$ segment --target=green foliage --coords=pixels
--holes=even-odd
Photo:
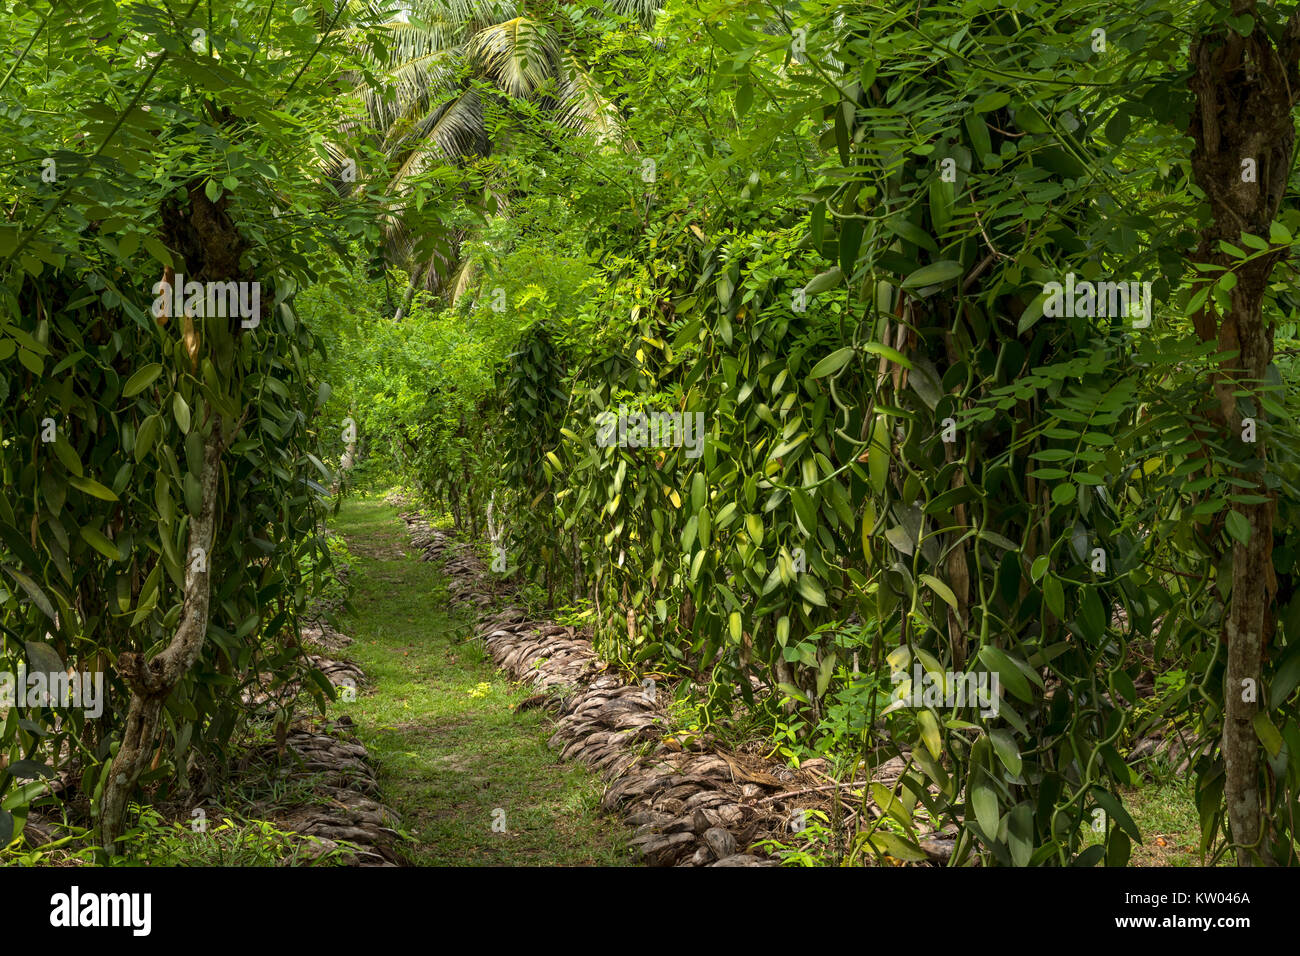
[[[781,866],[798,867],[812,867],[822,865],[828,856],[835,834],[827,824],[828,820],[826,814],[820,811],[811,811],[807,813],[803,828],[798,835],[798,842],[786,843],[776,840],[761,841],[755,846],[774,855],[781,861]]]
[[[109,673],[111,708],[102,721],[15,706],[0,724],[0,836],[21,830],[24,809],[71,760],[85,795],[100,796],[130,693],[116,666],[166,647],[186,605],[189,532],[201,512],[205,436],[230,435],[221,466],[206,643],[165,706],[166,739],[143,783],[178,783],[191,756],[221,758],[251,715],[239,700],[263,673],[287,681],[304,666],[289,635],[311,596],[341,597],[320,520],[330,493],[408,483],[539,599],[572,606],[603,652],[626,666],[703,685],[699,722],[762,720],[791,760],[822,752],[857,769],[899,755],[906,767],[893,793],[872,794],[890,819],[832,857],[916,859],[920,824],[959,827],[955,864],[1123,865],[1142,836],[1119,797],[1134,777],[1123,756],[1139,734],[1173,726],[1192,735],[1203,852],[1224,852],[1224,711],[1236,706],[1225,645],[1248,557],[1270,547],[1262,668],[1254,726],[1265,827],[1258,855],[1294,864],[1300,802],[1300,533],[1295,330],[1300,303],[1282,264],[1300,230],[1293,190],[1259,234],[1210,234],[1222,217],[1185,132],[1198,129],[1186,39],[1284,38],[1290,10],[1144,1],[1123,10],[1091,2],[1060,9],[970,1],[849,7],[819,0],[780,5],[693,0],[537,10],[420,2],[404,24],[360,4],[284,11],[224,0],[179,11],[139,2],[0,12],[17,51],[0,84],[0,474],[0,627],[6,668],[23,661]],[[148,309],[164,267],[196,279],[259,282],[264,308],[257,326]],[[1256,282],[1278,357],[1256,382],[1242,377],[1209,326],[1236,308]],[[939,683],[997,675],[997,704],[911,701],[918,672]],[[1048,290],[1078,282],[1140,281],[1141,297],[1062,301]]]
[[[564,252],[576,218],[596,272],[570,308],[553,308],[546,336],[557,357],[515,366],[500,387],[508,444],[505,491],[533,505],[519,561],[549,581],[562,551],[593,605],[599,646],[628,665],[708,676],[707,712],[725,714],[735,691],[754,709],[751,674],[779,690],[793,713],[774,719],[792,757],[811,739],[831,751],[856,747],[869,765],[900,752],[909,760],[899,794],[930,822],[962,826],[956,863],[1123,865],[1140,834],[1118,799],[1132,777],[1120,754],[1137,733],[1165,720],[1196,724],[1207,849],[1215,844],[1221,804],[1222,647],[1228,554],[1250,531],[1233,507],[1257,494],[1234,477],[1254,467],[1240,437],[1216,431],[1202,412],[1204,384],[1218,362],[1209,347],[1188,346],[1198,197],[1188,189],[1179,31],[1212,28],[1204,7],[1013,12],[979,3],[855,9],[809,2],[793,8],[674,6],[655,27],[665,46],[651,56],[627,34],[605,37],[602,72],[640,149],[631,157],[582,138],[557,139],[535,116],[530,130],[559,153],[510,168],[532,203],[565,210],[550,237]],[[1293,616],[1295,395],[1278,386],[1257,410],[1269,452],[1264,484],[1278,501],[1274,546],[1284,621],[1268,665],[1272,692],[1259,732],[1270,761],[1262,788],[1284,802],[1295,798]],[[975,706],[879,707],[891,664],[936,675],[997,675],[1004,690],[995,715]],[[1047,282],[1141,278],[1173,314],[1062,314],[1048,302]],[[601,441],[602,416],[614,411],[704,415],[703,454]],[[1196,677],[1141,708],[1135,685],[1145,666],[1183,668]],[[1299,212],[1287,207],[1267,239],[1242,239],[1241,263],[1296,234]],[[901,858],[917,851],[910,809],[893,835],[859,849]],[[501,276],[514,249],[540,246],[516,236],[479,268]],[[533,353],[533,314],[519,310],[520,355]],[[1279,823],[1271,853],[1293,860],[1295,838]],[[558,439],[551,425],[556,374],[567,397]],[[1278,280],[1266,307],[1286,313],[1295,305]],[[1102,843],[1083,836],[1099,811],[1107,822]],[[1104,21],[1110,47],[1090,31]]]
[[[348,579],[352,573],[353,559],[343,535],[326,531],[324,538],[329,557],[327,562],[313,561],[314,556],[305,555],[300,561],[300,572],[306,577],[311,576],[310,592],[312,600],[323,606],[337,606],[346,600],[349,590]]]
[[[205,821],[205,826],[199,829],[181,822],[168,822],[155,808],[135,806],[133,824],[123,835],[123,853],[113,859],[113,865],[254,867],[315,865],[332,866],[346,865],[347,844],[315,854],[308,852],[307,846],[313,839],[282,830],[266,820],[235,820],[225,816],[219,821]]]
[[[313,838],[285,831],[266,820],[222,818],[219,822],[204,820],[201,829],[191,822],[169,821],[155,807],[132,805],[129,811],[133,820],[121,839],[121,853],[107,860],[111,866],[217,866],[236,867],[257,866],[346,865],[348,850],[346,844],[317,853],[307,850]],[[38,847],[11,846],[0,856],[7,866],[38,866],[97,865],[103,858],[98,847],[86,845],[92,833],[84,828],[68,826],[64,835]]]
[[[152,806],[139,806],[134,825],[123,834],[123,853],[116,865],[127,866],[342,866],[346,861],[347,849],[345,844],[313,856],[304,851],[310,839],[282,830],[262,818],[239,821],[225,817],[198,831],[184,823],[168,822]]]
[[[140,782],[152,787],[183,779],[191,755],[224,761],[233,735],[251,716],[240,695],[267,673],[284,680],[306,666],[290,635],[308,597],[309,572],[329,560],[320,529],[328,471],[315,452],[321,342],[295,311],[295,295],[305,284],[347,278],[334,260],[347,237],[379,237],[372,196],[359,196],[345,209],[320,172],[325,134],[339,127],[344,111],[323,80],[352,59],[340,43],[319,59],[324,23],[242,2],[223,2],[172,10],[143,3],[78,5],[52,18],[26,7],[0,13],[17,52],[0,84],[0,194],[7,213],[0,231],[0,461],[6,492],[0,499],[3,667],[62,665],[106,675],[108,706],[99,721],[59,707],[15,707],[6,712],[0,739],[10,767],[0,774],[1,826],[21,825],[26,803],[41,789],[19,781],[75,766],[76,789],[97,803],[119,742],[132,692],[115,670],[127,652],[154,655],[168,644],[181,618],[194,566],[188,533],[201,510],[204,442],[218,428],[225,436],[212,547],[199,561],[211,570],[209,619],[198,659],[167,698],[162,719],[166,737]],[[260,290],[260,314],[218,318],[185,291],[185,309],[158,306],[165,268],[199,282],[236,281]],[[364,142],[334,140],[365,157]]]

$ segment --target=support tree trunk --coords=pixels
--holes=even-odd
[[[109,854],[117,853],[115,843],[122,831],[127,803],[143,771],[147,768],[153,753],[163,702],[197,660],[206,636],[210,599],[210,566],[223,441],[221,420],[214,415],[205,445],[201,483],[202,503],[199,514],[191,516],[186,558],[184,599],[180,621],[168,646],[146,663],[141,654],[128,652],[119,656],[117,669],[132,691],[125,729],[103,793],[100,816],[100,843]],[[194,549],[201,549],[202,560],[198,560]]]
[[[401,304],[394,316],[394,322],[401,322],[403,318],[409,311],[419,286],[420,278],[420,273],[413,272]]]
[[[1189,49],[1193,74],[1188,82],[1196,100],[1189,132],[1196,144],[1191,157],[1196,182],[1207,195],[1213,217],[1203,231],[1196,261],[1232,268],[1236,260],[1219,250],[1220,239],[1239,245],[1243,231],[1268,239],[1289,179],[1295,142],[1292,110],[1299,87],[1300,17],[1294,15],[1276,48],[1259,25],[1247,38],[1227,28],[1196,38]],[[1272,559],[1274,502],[1230,505],[1250,526],[1249,541],[1232,545],[1232,586],[1220,633],[1227,652],[1224,725],[1222,742],[1228,822],[1239,866],[1266,863],[1267,822],[1263,818],[1260,789],[1260,744],[1253,723],[1258,707],[1264,653],[1274,631],[1273,598],[1277,588]],[[1262,430],[1261,384],[1273,354],[1273,332],[1264,321],[1262,305],[1272,268],[1286,252],[1279,250],[1237,267],[1229,308],[1220,316],[1211,301],[1192,319],[1202,341],[1217,341],[1221,352],[1209,414],[1230,442],[1243,442],[1243,418],[1255,418],[1257,437],[1253,445],[1241,444],[1240,458],[1259,462],[1254,470],[1235,469],[1234,477],[1249,481],[1255,494],[1271,495],[1264,483],[1266,449]],[[1255,14],[1255,0],[1235,0],[1233,14]]]
[[[99,817],[101,846],[110,854],[117,852],[115,842],[121,834],[127,802],[153,755],[164,701],[198,659],[206,636],[210,606],[212,549],[215,537],[217,492],[225,438],[220,415],[201,406],[195,422],[204,421],[211,430],[205,439],[199,512],[190,516],[181,619],[167,647],[147,662],[142,654],[130,652],[119,655],[117,669],[131,691],[124,733],[101,798]],[[212,202],[198,182],[189,184],[187,205],[174,196],[162,204],[162,242],[186,263],[185,274],[198,281],[251,280],[241,267],[241,259],[249,247],[227,212],[228,194]],[[186,344],[193,370],[197,370],[203,343],[201,336],[192,330]],[[201,549],[202,561],[195,560],[195,549]],[[233,118],[227,113],[221,118],[228,122]],[[236,423],[231,434],[243,425]]]

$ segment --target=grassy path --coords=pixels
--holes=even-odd
[[[477,644],[464,641],[470,632],[469,618],[449,608],[444,576],[431,563],[420,560],[395,509],[376,500],[347,502],[331,527],[343,535],[354,558],[350,580],[352,609],[339,616],[338,627],[356,641],[345,653],[363,668],[370,682],[352,703],[336,702],[334,711],[352,715],[359,736],[377,761],[385,802],[398,812],[415,843],[405,845],[412,863],[423,865],[628,865],[619,825],[597,815],[600,781],[582,767],[561,765],[545,743],[551,731],[535,709],[516,715],[511,709],[530,693],[507,682]]]

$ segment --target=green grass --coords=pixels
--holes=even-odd
[[[533,709],[516,716],[511,709],[531,692],[506,680],[476,642],[466,641],[472,631],[467,617],[449,608],[445,579],[432,563],[421,560],[394,508],[373,499],[346,502],[331,526],[346,537],[353,561],[351,608],[340,615],[337,626],[356,641],[345,653],[363,668],[370,682],[352,703],[336,702],[331,711],[351,714],[359,736],[377,762],[384,801],[398,812],[412,841],[403,851],[417,865],[630,865],[620,824],[598,814],[600,780],[578,765],[563,765],[545,743],[551,732],[544,715]],[[504,810],[505,832],[493,831],[494,810]]]
[[[1133,844],[1129,865],[1135,867],[1178,867],[1202,865],[1199,849],[1201,835],[1194,795],[1194,778],[1191,774],[1182,779],[1171,777],[1145,782],[1137,788],[1122,788],[1121,793],[1124,805],[1143,837],[1142,845]],[[1085,845],[1100,842],[1100,835],[1088,832],[1085,837]],[[1228,854],[1220,861],[1220,865],[1231,865],[1232,857]]]

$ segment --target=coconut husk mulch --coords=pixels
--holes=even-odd
[[[852,800],[852,810],[836,805],[830,790],[861,791],[867,780],[846,787],[819,773],[825,762],[809,761],[798,771],[751,754],[728,752],[706,738],[694,738],[685,746],[672,735],[658,692],[628,681],[597,657],[588,635],[575,628],[532,620],[516,605],[498,606],[513,590],[484,566],[472,547],[431,526],[417,511],[402,513],[414,545],[449,574],[452,598],[479,612],[475,632],[497,664],[515,680],[532,685],[538,693],[519,707],[543,706],[553,711],[555,732],[549,742],[563,760],[578,760],[600,773],[607,783],[601,807],[636,829],[629,844],[645,863],[656,866],[772,866],[778,863],[754,845],[770,839],[794,843],[810,809],[842,813],[841,823],[849,834],[859,829],[859,813],[881,814],[869,798]],[[946,834],[935,834],[921,844],[933,862],[951,855],[951,841]],[[877,769],[872,778],[890,786],[902,771],[903,761],[896,758]]]
[[[343,860],[351,866],[392,866],[402,864],[396,848],[403,837],[396,830],[401,825],[397,813],[383,804],[375,772],[365,746],[354,736],[352,718],[345,714],[334,721],[311,717],[297,719],[284,737],[283,745],[267,744],[248,752],[243,761],[245,768],[253,760],[279,766],[275,771],[289,793],[307,794],[305,799],[288,806],[262,801],[251,808],[266,819],[307,839],[304,854],[308,859],[317,858],[335,849],[343,848]],[[356,692],[368,682],[358,665],[313,652],[339,653],[353,641],[321,620],[305,624],[300,631],[308,662],[323,673],[334,687]],[[287,694],[296,696],[300,682],[295,681],[273,691],[262,685],[249,695],[256,704],[274,704]]]
[[[396,829],[401,823],[396,814],[381,802],[381,792],[367,751],[351,732],[352,720],[346,716],[313,728],[297,726],[288,735],[279,773],[286,784],[299,783],[311,793],[310,801],[287,807],[272,805],[256,807],[271,821],[308,839],[305,855],[311,859],[343,846],[343,859],[352,866],[393,866],[402,864],[396,848],[402,838]],[[272,744],[264,756],[271,757],[276,749]]]
[[[402,840],[399,817],[383,801],[368,751],[354,735],[352,718],[345,714],[334,721],[310,716],[296,719],[286,733],[283,744],[269,743],[246,750],[237,766],[237,773],[272,774],[283,784],[279,792],[295,795],[290,805],[268,799],[239,806],[239,811],[268,821],[301,837],[301,858],[310,861],[338,849],[345,864],[359,866],[394,866],[403,863],[396,849]],[[367,683],[363,672],[354,664],[311,652],[316,650],[338,653],[353,641],[323,622],[313,622],[300,629],[308,660],[337,687],[361,688]],[[244,693],[244,701],[270,716],[278,706],[287,705],[298,692],[300,680],[272,687],[270,675],[261,675],[258,683]],[[32,810],[23,829],[29,848],[40,848],[58,837],[58,825]],[[52,789],[60,793],[68,784],[60,778]],[[210,816],[220,811],[207,808]]]

